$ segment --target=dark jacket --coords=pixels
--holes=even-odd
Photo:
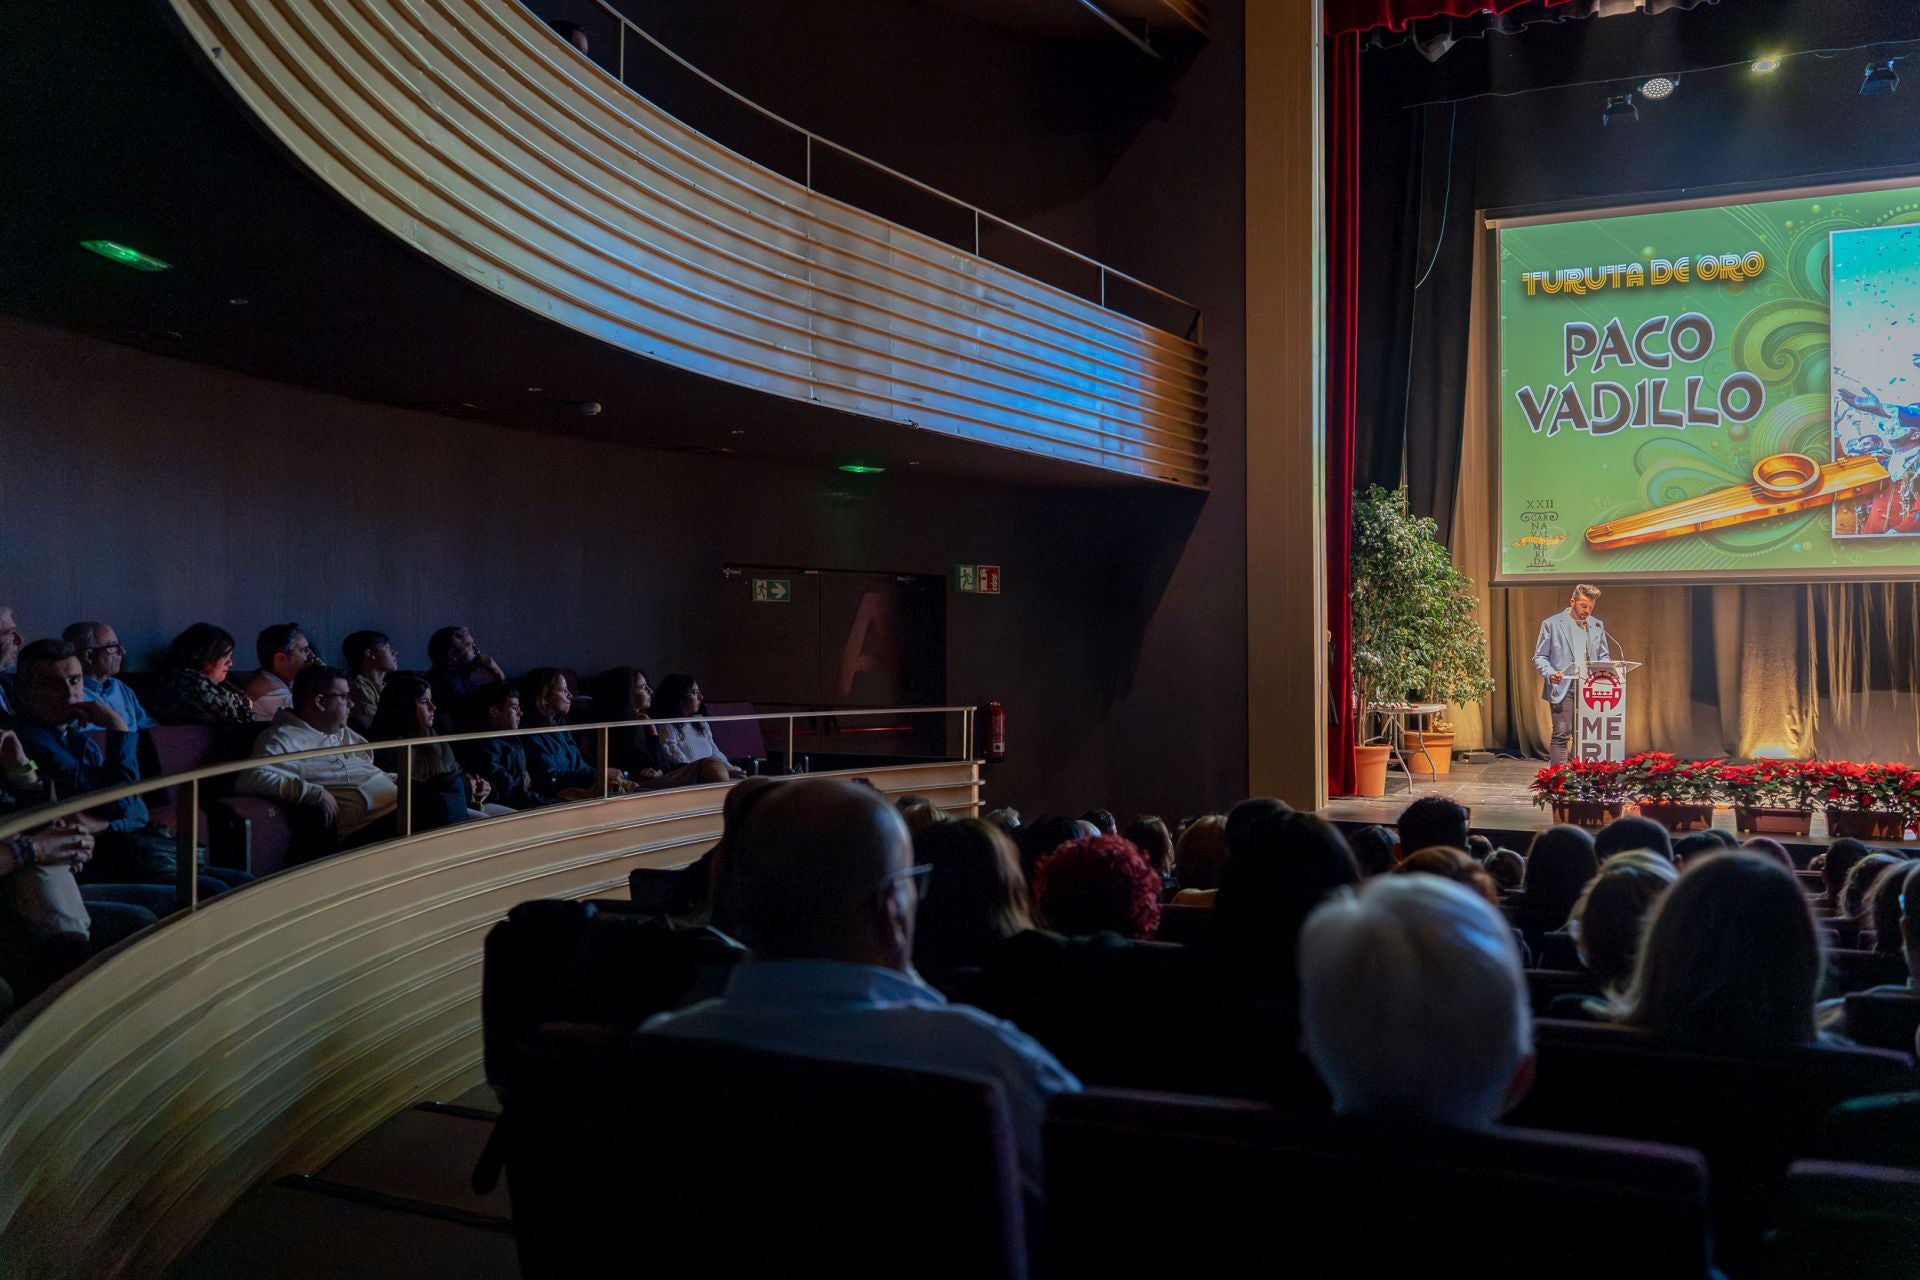
[[[561,789],[593,786],[597,784],[599,775],[585,755],[571,732],[555,732],[512,739],[523,746],[534,789],[549,794],[557,794]],[[536,727],[530,720],[526,727]]]
[[[530,739],[514,737],[470,741],[456,744],[456,753],[464,770],[485,779],[491,786],[491,798],[500,804],[517,809],[538,807],[555,803],[557,798],[541,787],[537,779],[531,787],[527,786],[528,762],[523,745]]]

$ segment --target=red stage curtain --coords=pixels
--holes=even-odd
[[[1349,30],[1329,40],[1326,107],[1327,216],[1326,535],[1329,647],[1329,789],[1334,795],[1351,795],[1354,789],[1350,585],[1350,553],[1355,471],[1360,202],[1360,35]]]
[[[1488,14],[1496,15],[1531,4],[1543,4],[1548,8],[1574,2],[1570,0],[1327,0],[1324,11],[1325,32],[1330,35],[1365,32],[1384,27],[1396,32],[1404,31],[1410,23],[1437,17],[1463,18]]]

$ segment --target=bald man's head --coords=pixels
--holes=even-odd
[[[881,793],[860,785],[823,779],[779,783],[755,798],[726,844],[726,915],[741,939],[763,959],[826,959],[906,969],[911,953],[915,892],[899,873],[912,865],[911,841],[903,821]]]

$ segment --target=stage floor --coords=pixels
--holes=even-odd
[[[1393,825],[1410,800],[1429,795],[1445,796],[1469,807],[1471,829],[1503,845],[1523,850],[1532,834],[1553,824],[1550,809],[1534,807],[1528,785],[1543,765],[1544,761],[1501,758],[1486,764],[1452,763],[1450,776],[1437,780],[1416,779],[1410,792],[1405,775],[1396,770],[1389,773],[1385,797],[1339,797],[1317,813],[1345,830],[1371,824]],[[1827,839],[1825,814],[1815,811],[1809,836],[1783,839],[1788,846],[1816,845],[1824,849]],[[1734,816],[1731,808],[1718,808],[1715,813],[1714,826],[1734,832]],[[1900,848],[1899,842],[1867,842],[1890,848]]]

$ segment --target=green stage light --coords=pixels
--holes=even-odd
[[[170,269],[171,264],[114,241],[101,239],[80,241],[80,246],[109,260],[141,271],[154,272]]]
[[[855,463],[841,464],[837,469],[843,472],[854,474],[876,474],[885,472],[884,466]]]

